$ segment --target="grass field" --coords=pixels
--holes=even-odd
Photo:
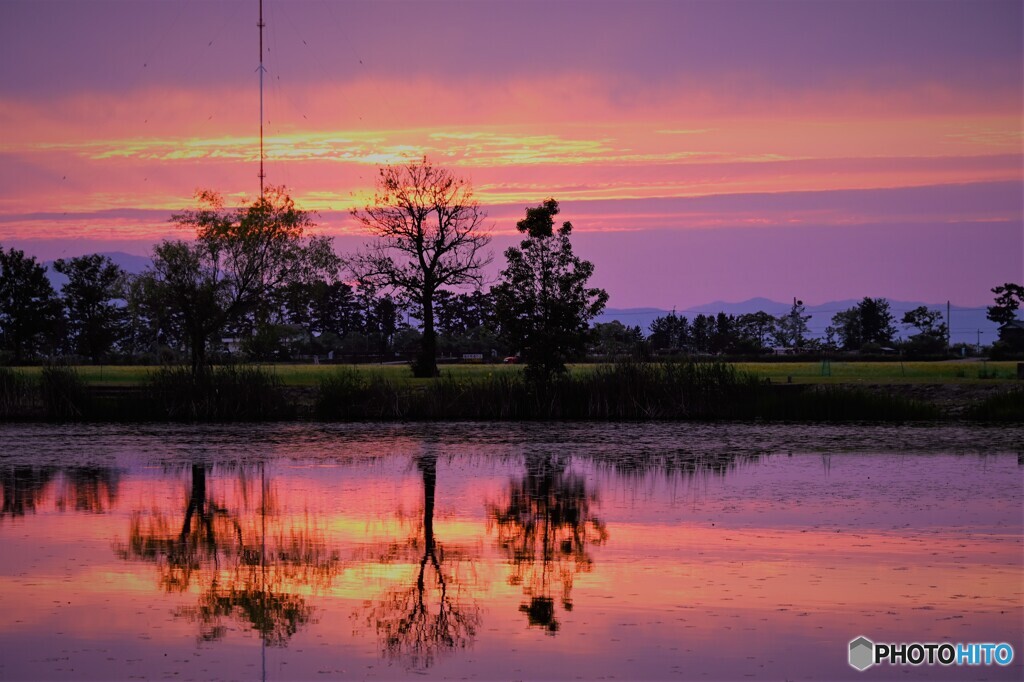
[[[1015,380],[1017,362],[1013,361],[993,362],[976,361],[916,362],[833,362],[825,364],[821,362],[771,363],[734,363],[737,369],[770,379],[774,383],[855,384],[913,383],[994,383]],[[140,384],[154,368],[145,366],[80,366],[75,368],[84,381],[90,384],[111,386]],[[340,365],[282,364],[261,365],[278,376],[286,386],[317,386],[323,376],[332,374]],[[522,372],[522,365],[441,365],[441,372],[457,378],[493,374]],[[360,371],[398,381],[420,383],[430,381],[425,379],[413,379],[407,365],[368,365],[354,366]],[[595,365],[583,364],[571,366],[571,372],[591,372]],[[29,376],[37,376],[41,367],[25,367],[18,370]]]

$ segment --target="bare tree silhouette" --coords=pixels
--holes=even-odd
[[[414,668],[424,669],[432,665],[437,655],[447,651],[466,647],[472,642],[480,621],[478,606],[462,590],[462,579],[459,570],[469,557],[467,552],[461,548],[444,546],[436,539],[434,525],[437,461],[436,453],[430,452],[417,457],[416,467],[421,472],[424,490],[424,501],[422,522],[407,539],[370,548],[367,554],[377,562],[388,564],[406,560],[416,567],[410,584],[402,584],[386,591],[381,599],[368,601],[365,605],[365,623],[376,630],[385,656],[402,661]]]

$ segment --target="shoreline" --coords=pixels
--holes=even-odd
[[[380,395],[362,397],[357,391],[332,402],[320,386],[277,386],[237,400],[255,399],[259,406],[239,405],[234,413],[221,409],[211,412],[194,397],[187,408],[169,411],[155,404],[154,391],[148,386],[83,385],[73,394],[61,396],[59,410],[45,400],[32,400],[0,407],[0,424],[34,422],[134,423],[271,422],[393,422],[491,421],[496,422],[590,421],[659,422],[742,421],[812,423],[975,422],[997,421],[1024,424],[1024,382],[990,384],[974,383],[905,383],[861,384],[760,384],[730,393],[735,403],[757,402],[761,412],[740,413],[733,409],[726,396],[700,414],[672,415],[648,407],[648,412],[616,413],[612,407],[598,405],[590,414],[554,407],[545,412],[516,412],[504,406],[489,407],[454,395],[446,405],[428,404],[427,391],[418,386],[404,387],[385,396],[391,402],[385,406]],[[979,406],[995,401],[1016,399],[1008,415],[989,420],[979,413]],[[447,391],[470,390],[469,382],[452,382]],[[831,401],[837,405],[831,410],[808,409]]]

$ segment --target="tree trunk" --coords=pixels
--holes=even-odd
[[[437,339],[434,325],[433,300],[432,296],[424,296],[423,309],[423,334],[420,351],[413,368],[415,377],[422,378],[433,378],[439,375],[436,362]]]
[[[437,457],[435,453],[418,457],[417,466],[422,474],[424,489],[424,539],[425,555],[432,554],[435,550],[435,543],[433,523],[436,483],[436,469]]]

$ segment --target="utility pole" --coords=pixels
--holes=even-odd
[[[260,166],[259,170],[260,190],[260,198],[263,199],[264,193],[264,182],[265,178],[264,165],[264,104],[263,97],[265,68],[263,64],[263,30],[265,25],[263,18],[263,0],[259,0],[259,21],[257,25],[259,29],[259,66],[257,70],[259,73],[259,90],[260,124]]]
[[[979,328],[977,331],[977,349],[980,356],[981,350],[981,346],[980,337],[982,333],[982,332]]]

